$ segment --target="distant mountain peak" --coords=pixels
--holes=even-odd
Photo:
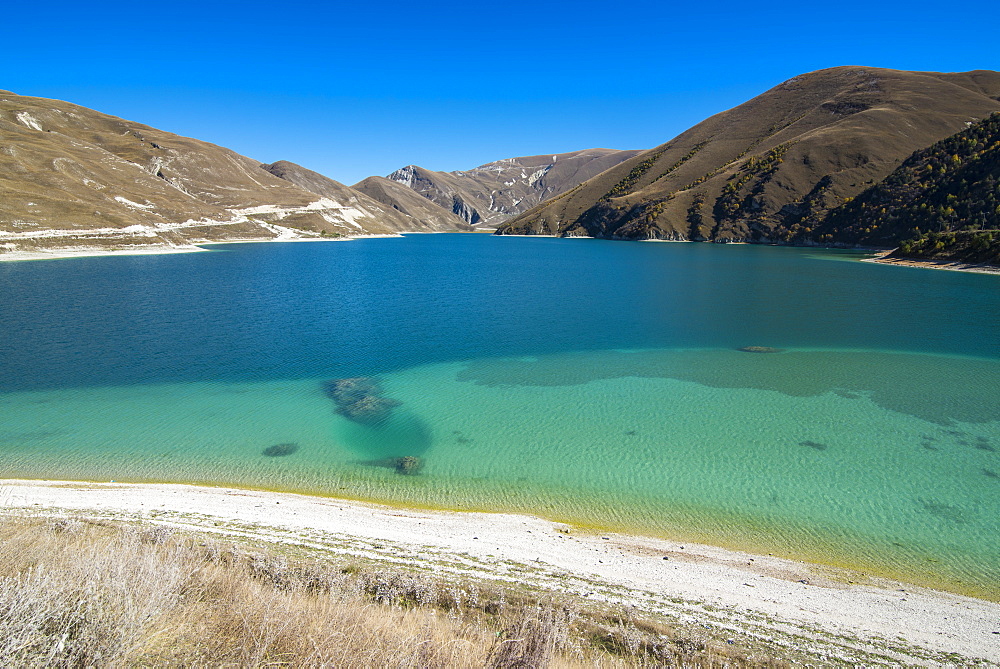
[[[411,188],[415,178],[417,167],[413,165],[408,165],[395,171],[388,175],[387,178]]]
[[[548,154],[500,159],[470,169],[451,172],[435,172],[410,164],[393,172],[387,178],[408,188],[472,225],[495,226],[541,202],[559,195],[582,182],[636,154],[639,151],[619,151],[607,149],[589,149],[561,154]]]

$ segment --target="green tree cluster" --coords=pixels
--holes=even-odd
[[[605,194],[601,199],[606,201],[627,194],[632,191],[636,184],[642,177],[655,163],[666,149],[655,152],[632,168],[628,174]]]
[[[750,217],[762,208],[755,205],[755,200],[763,191],[764,186],[768,183],[782,162],[784,156],[791,144],[785,142],[774,147],[762,155],[751,156],[740,166],[739,170],[726,184],[715,202],[713,213],[717,222],[733,220]],[[754,182],[748,193],[743,194],[750,182]]]
[[[952,232],[925,232],[912,239],[904,241],[891,255],[894,257],[949,261],[978,264],[1000,264],[1000,230],[964,230]]]
[[[995,113],[962,131],[912,155],[884,180],[829,213],[816,231],[820,240],[853,244],[893,246],[899,244],[899,253],[913,254],[917,257],[944,256],[952,249],[958,255],[975,247],[979,258],[992,247],[992,237],[972,234],[1000,228],[1000,113]],[[1000,253],[978,262],[1000,262]]]
[[[689,226],[688,233],[688,239],[701,241],[705,239],[703,228],[705,222],[702,213],[702,209],[706,199],[706,193],[703,191],[695,193],[693,200],[686,213],[686,220]]]
[[[654,183],[665,177],[680,167],[685,163],[696,155],[701,149],[705,147],[708,142],[704,141],[697,144],[686,154],[671,166],[662,174],[654,180]]]

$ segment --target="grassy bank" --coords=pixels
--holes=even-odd
[[[87,666],[224,664],[242,666],[307,665],[423,667],[664,666],[782,666],[781,658],[691,632],[612,605],[599,606],[569,597],[517,589],[488,582],[462,582],[398,568],[387,570],[362,559],[287,546],[248,546],[153,525],[137,525],[93,519],[6,518],[0,521],[0,663],[6,666]]]

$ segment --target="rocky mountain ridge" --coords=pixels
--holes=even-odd
[[[217,145],[169,133],[64,102],[0,92],[0,255],[57,248],[184,248],[212,241],[314,238],[421,231],[472,230],[499,226],[498,234],[545,234],[623,239],[662,239],[832,245],[895,245],[904,233],[882,222],[859,227],[850,207],[886,196],[865,195],[872,186],[897,179],[894,170],[913,161],[915,153],[978,124],[1000,109],[1000,73],[989,71],[958,73],[910,72],[864,67],[838,67],[797,76],[741,105],[711,117],[664,144],[647,151],[588,150],[499,160],[468,170],[444,173],[409,165],[385,177],[371,177],[351,187],[285,160],[265,165]],[[951,180],[923,184],[929,197],[946,198],[982,191],[975,182],[995,153],[979,151],[976,172],[967,164],[957,173],[935,156],[934,168]],[[933,205],[960,213],[970,207],[936,199]],[[965,233],[939,223],[937,233]],[[860,212],[874,222],[879,206]]]
[[[491,162],[465,171],[435,172],[412,164],[394,171],[386,178],[417,193],[471,225],[486,228],[494,227],[534,206],[568,190],[639,153],[639,151],[620,151],[608,149],[589,149],[574,152],[510,158]],[[364,181],[353,186],[370,194]]]

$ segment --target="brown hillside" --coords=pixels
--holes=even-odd
[[[473,229],[465,220],[406,186],[383,177],[373,176],[354,184],[352,188],[383,204],[409,217],[421,226],[413,230],[462,230],[469,231]]]
[[[497,234],[558,234],[633,239],[706,239],[716,241],[785,241],[793,228],[808,237],[809,222],[888,175],[910,153],[948,136],[1000,108],[1000,73],[987,71],[951,74],[898,71],[865,67],[838,67],[798,76],[737,107],[707,119],[667,143],[633,157],[564,194],[521,215],[501,227]]]
[[[388,230],[400,232],[437,231],[452,231],[468,229],[464,222],[457,218],[437,220],[416,217],[390,204],[384,203],[353,187],[349,187],[324,175],[287,161],[279,161],[275,163],[260,166],[265,170],[308,191],[327,199],[355,208],[366,213],[383,227]],[[412,196],[422,199],[414,193],[410,192]],[[432,203],[422,200],[432,207]]]
[[[372,212],[356,203],[321,197],[261,169],[258,162],[213,144],[176,135],[61,101],[20,96],[0,92],[0,252],[83,246],[89,247],[184,246],[192,242],[234,239],[270,239],[283,234],[353,234],[394,230],[380,220],[384,207]]]

